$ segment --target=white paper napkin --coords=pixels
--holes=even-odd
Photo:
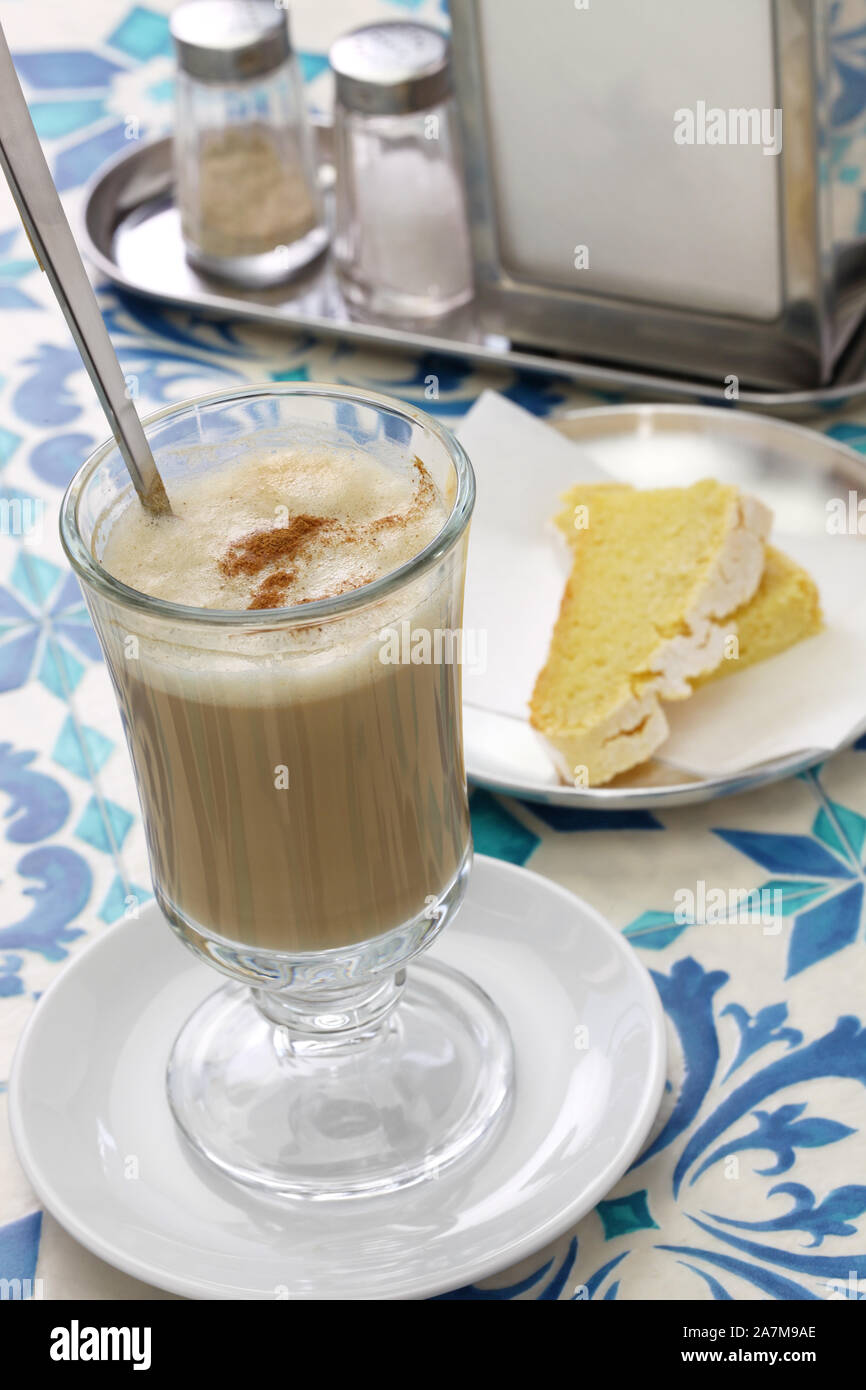
[[[570,564],[567,545],[552,523],[562,493],[578,482],[610,479],[588,452],[501,395],[485,391],[468,414],[458,432],[475,468],[479,492],[471,532],[464,625],[467,631],[486,634],[486,662],[465,665],[464,692],[467,705],[526,723],[530,695],[545,658]],[[734,773],[761,762],[805,750],[832,750],[866,720],[866,545],[855,537],[787,535],[773,531],[772,542],[808,569],[819,586],[826,630],[776,657],[707,686],[683,702],[664,704],[672,734],[656,756],[662,761],[702,776]]]

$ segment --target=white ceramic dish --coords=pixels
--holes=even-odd
[[[772,507],[777,530],[812,535],[825,532],[827,501],[855,490],[866,496],[866,461],[850,448],[812,430],[746,412],[677,405],[631,405],[583,410],[548,422],[581,446],[614,478],[638,486],[680,486],[721,474]],[[527,721],[468,704],[463,708],[467,775],[471,780],[496,792],[538,802],[608,811],[671,808],[747,791],[801,772],[846,747],[866,730],[866,696],[864,692],[864,720],[845,742],[832,749],[809,749],[725,775],[700,778],[665,765],[662,757],[621,775],[610,786],[591,788],[562,784],[545,749]]]
[[[511,1111],[493,1144],[441,1171],[440,1176],[383,1198],[341,1201],[282,1201],[260,1196],[207,1171],[183,1144],[173,1125],[165,1095],[165,1066],[173,1040],[185,1018],[220,981],[178,943],[155,907],[97,936],[72,960],[37,1006],[18,1046],[10,1087],[10,1118],[19,1158],[43,1204],[84,1246],[127,1273],[172,1292],[198,1298],[399,1299],[435,1295],[501,1271],[570,1229],[615,1184],[642,1147],[660,1103],[665,1075],[664,1019],[656,990],[629,944],[591,908],[547,879],[496,860],[477,858],[462,913],[431,950],[434,957],[469,973],[499,1005],[511,1028],[516,1057],[516,1089]]]

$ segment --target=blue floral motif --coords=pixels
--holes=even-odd
[[[29,424],[45,427],[68,424],[81,413],[81,408],[69,384],[71,378],[79,374],[83,368],[77,349],[44,343],[37,348],[35,356],[25,360],[25,365],[33,368],[18,387],[13,397],[13,407],[17,415]]]
[[[753,1282],[758,1283],[762,1275],[766,1278],[766,1273],[757,1262],[763,1261],[800,1274],[804,1274],[818,1281],[819,1291],[812,1296],[825,1297],[830,1281],[843,1281],[853,1275],[859,1283],[866,1275],[866,1254],[843,1254],[825,1257],[799,1254],[780,1247],[763,1245],[758,1242],[741,1239],[692,1216],[693,1223],[709,1236],[725,1241],[734,1248],[751,1257],[751,1263],[739,1262],[740,1268]],[[805,1297],[805,1293],[782,1295],[786,1297]],[[713,1257],[718,1261],[718,1257],[713,1251]]]
[[[844,1016],[822,1035],[808,1041],[799,1030],[786,1026],[786,1005],[768,1006],[753,1016],[735,1001],[716,1009],[715,999],[730,982],[726,972],[706,970],[691,957],[674,962],[669,974],[653,973],[667,1012],[677,1032],[685,1061],[683,1083],[662,1131],[632,1167],[632,1173],[674,1143],[679,1150],[672,1167],[672,1192],[675,1199],[695,1190],[699,1178],[714,1165],[739,1161],[736,1155],[763,1151],[775,1155],[775,1163],[754,1167],[755,1177],[767,1178],[792,1169],[802,1151],[840,1144],[855,1133],[851,1126],[808,1112],[808,1102],[800,1097],[770,1110],[761,1106],[778,1093],[804,1092],[812,1083],[830,1077],[844,1077],[866,1089],[866,1031],[857,1018]],[[677,1262],[698,1276],[717,1300],[734,1296],[718,1276],[720,1271],[741,1280],[768,1297],[787,1299],[827,1297],[828,1286],[866,1274],[866,1253],[846,1253],[843,1242],[860,1236],[859,1220],[866,1211],[866,1186],[849,1183],[819,1195],[801,1181],[767,1185],[765,1198],[790,1197],[789,1209],[760,1220],[746,1220],[720,1212],[688,1211],[682,1213],[705,1238],[705,1245],[658,1243],[655,1249],[684,1257]],[[734,1018],[748,1044],[721,1080],[717,1076],[721,1054],[716,1019]],[[618,1200],[617,1211],[642,1212],[644,1220],[604,1230],[608,1239],[649,1228],[645,1191],[635,1189]],[[832,1254],[812,1255],[752,1239],[801,1230],[807,1237],[806,1250],[832,1241]],[[608,1261],[587,1282],[596,1298],[616,1297],[613,1284],[604,1285],[614,1266]],[[807,1283],[792,1282],[781,1270],[807,1277]],[[741,1122],[751,1115],[754,1125],[744,1135]],[[782,1045],[783,1056],[760,1057]],[[635,1248],[632,1244],[616,1258],[625,1261]],[[618,1272],[617,1284],[627,1275],[627,1263]],[[737,1251],[736,1257],[718,1247],[727,1245]],[[744,1080],[734,1080],[750,1065]]]
[[[714,832],[718,837],[774,876],[753,890],[779,905],[779,915],[794,918],[788,946],[787,974],[790,978],[849,946],[863,936],[864,884],[866,880],[866,819],[856,811],[829,799],[823,790],[816,770],[803,774],[803,779],[812,789],[820,805],[809,835],[718,828]],[[672,911],[646,911],[626,926],[625,933],[635,945],[662,951],[695,923]]]
[[[118,875],[113,881],[99,911],[99,918],[108,925],[123,917],[128,917],[135,914],[140,906],[153,897],[151,890],[126,881]]]
[[[714,1300],[719,1301],[732,1301],[732,1295],[725,1290],[718,1280],[708,1273],[697,1266],[685,1261],[679,1261],[679,1263],[701,1278],[706,1284]]]
[[[661,951],[665,949],[682,935],[692,923],[689,919],[680,921],[669,911],[646,910],[624,928],[624,935],[630,939],[635,946]]]
[[[135,58],[152,58],[169,53],[168,17],[135,7],[107,42],[116,49],[117,59],[93,52],[72,49],[14,54],[15,63],[31,105],[40,136],[46,141],[55,181],[62,193],[84,182],[111,156],[122,150],[130,138],[124,113],[112,108],[114,79],[136,66]],[[140,53],[132,53],[127,39],[144,30],[150,31]],[[57,96],[33,100],[33,93],[58,92]],[[62,143],[51,161],[51,144],[55,141]],[[159,41],[154,45],[154,27],[160,29]],[[69,92],[82,91],[82,97],[70,99]],[[144,127],[135,133],[139,136],[145,133]],[[105,124],[113,116],[113,123]]]
[[[794,1166],[796,1148],[814,1148],[834,1143],[856,1131],[836,1121],[817,1118],[796,1120],[806,1109],[805,1103],[784,1105],[774,1112],[758,1110],[753,1113],[757,1123],[755,1129],[741,1138],[732,1140],[712,1151],[695,1172],[692,1179],[693,1183],[709,1168],[732,1154],[749,1150],[775,1151],[777,1160],[774,1166],[754,1170],[764,1176],[780,1174]]]
[[[713,1014],[713,997],[729,977],[722,971],[706,972],[692,957],[676,962],[670,977],[651,972],[665,1008],[681,1036],[687,1036],[689,1044],[689,1068],[674,1109],[664,1127],[650,1146],[641,1155],[634,1166],[639,1166],[682,1134],[695,1119],[715,1074],[719,1059],[719,1046]]]
[[[607,830],[664,830],[663,825],[652,812],[641,810],[606,811],[602,809],[564,806],[541,803],[524,803],[531,814],[536,815],[556,832],[587,832]]]
[[[37,271],[37,263],[28,246],[24,255],[19,258],[11,257],[6,254],[20,238],[26,247],[26,240],[16,227],[0,233],[0,309],[17,309],[38,307],[35,301],[19,287],[19,281]]]
[[[849,866],[830,853],[815,841],[800,835],[784,835],[732,830],[717,830],[716,834],[765,868],[780,873],[802,873],[829,878],[848,878],[852,876]]]
[[[0,743],[0,789],[10,799],[5,813],[6,827],[6,839],[14,843],[32,843],[55,834],[66,820],[70,807],[69,797],[62,785],[53,778],[32,769],[30,765],[37,756],[36,752],[27,750],[15,751],[11,743]]]
[[[84,674],[86,661],[100,660],[101,652],[75,576],[46,560],[20,549],[13,568],[9,588],[0,587],[0,693],[22,687],[32,674],[58,698],[67,699]]]
[[[473,1285],[440,1295],[431,1301],[502,1301],[511,1300],[536,1289],[534,1295],[535,1301],[558,1301],[567,1285],[577,1257],[578,1244],[576,1239],[572,1239],[564,1258],[555,1269],[554,1260],[549,1260],[525,1278],[509,1286],[490,1288]]]
[[[135,5],[108,38],[107,43],[139,62],[145,62],[161,54],[170,54],[172,47],[167,16],[140,5]]]
[[[35,475],[51,486],[65,487],[77,470],[89,455],[97,441],[92,435],[77,432],[50,435],[35,446],[30,454],[29,463]]]
[[[37,886],[25,890],[33,902],[30,912],[16,923],[0,928],[0,950],[28,950],[40,953],[48,961],[59,961],[67,955],[67,944],[82,935],[82,930],[68,926],[81,912],[89,899],[92,883],[91,870],[80,854],[64,846],[54,844],[41,846],[28,852],[17,862],[16,869],[21,878],[32,880]]]
[[[94,99],[84,97],[71,100],[63,99],[44,101],[33,101],[29,103],[30,114],[38,135],[42,141],[60,138],[67,135],[83,126],[104,118],[106,111],[104,100],[100,98]]]
[[[833,1190],[823,1203],[817,1204],[813,1193],[807,1187],[797,1183],[776,1184],[767,1195],[788,1194],[794,1199],[794,1206],[784,1215],[762,1222],[747,1222],[717,1215],[712,1218],[728,1226],[758,1231],[805,1231],[812,1235],[812,1247],[820,1245],[828,1234],[846,1236],[857,1233],[857,1226],[847,1218],[860,1216],[866,1209],[866,1186],[852,1185]]]
[[[237,375],[224,359],[228,351],[235,357],[254,359],[261,354],[244,341],[244,325],[237,319],[204,318],[195,310],[165,310],[156,303],[116,290],[102,300],[103,315],[112,337],[122,354],[131,354],[138,350],[155,363],[166,361],[188,362],[194,359],[223,376]],[[311,337],[289,340],[285,346],[286,357],[300,366],[315,341]],[[284,373],[270,372],[271,379],[282,379]]]
[[[23,958],[14,954],[0,953],[0,999],[7,998],[23,994],[25,990],[24,984],[20,974],[23,964]]]
[[[484,789],[475,789],[470,799],[473,838],[476,852],[483,853],[520,865],[525,864],[539,844],[539,837],[529,830],[518,820],[495,798]]]
[[[99,131],[90,136],[82,139],[76,144],[59,152],[54,162],[54,182],[61,193],[74,188],[85,182],[108,160],[126,147],[129,140],[125,123],[120,122]]]
[[[832,102],[830,117],[833,129],[848,129],[859,121],[866,110],[866,23],[847,24],[845,0],[834,0],[829,12],[829,28],[830,36],[829,53],[833,69]]]
[[[82,934],[68,925],[82,911],[90,896],[92,880],[91,870],[79,853],[63,845],[42,843],[62,829],[69,815],[70,799],[64,787],[54,778],[32,767],[36,754],[29,750],[16,750],[7,742],[0,746],[0,790],[8,801],[3,822],[6,840],[12,844],[37,845],[22,856],[15,867],[19,876],[35,885],[23,890],[33,903],[26,916],[0,930],[0,998],[23,993],[20,956],[6,953],[27,950],[39,952],[48,960],[60,960],[67,954],[65,944]]]
[[[100,770],[114,749],[114,741],[105,736],[100,730],[81,724],[71,713],[64,723],[53,750],[54,761],[79,777],[89,779]]]
[[[825,1295],[783,1277],[775,1272],[716,1251],[692,1247],[661,1244],[658,1248],[671,1253],[685,1255],[701,1260],[744,1280],[758,1290],[772,1298],[780,1300],[804,1300],[815,1301]],[[713,1299],[728,1298],[732,1297],[717,1280],[712,1280]],[[684,1261],[678,1262],[689,1268],[694,1267]]]
[[[56,50],[27,53],[16,52],[13,56],[16,68],[24,83],[38,90],[54,89],[95,88],[107,85],[121,69],[120,65],[98,54],[82,50]]]
[[[614,1257],[594,1272],[586,1281],[585,1286],[589,1299],[594,1299],[608,1275],[631,1253],[627,1250]],[[618,1281],[610,1287],[603,1297],[602,1301],[607,1301],[612,1288],[614,1292],[620,1286]]]
[[[76,827],[75,832],[77,837],[94,848],[109,854],[115,854],[123,842],[133,822],[132,814],[119,805],[101,796],[93,796],[88,803]]]
[[[866,1086],[866,1032],[854,1016],[841,1017],[833,1030],[811,1043],[790,1051],[751,1077],[723,1101],[691,1136],[674,1170],[674,1192],[675,1196],[688,1170],[701,1154],[717,1137],[761,1102],[785,1087],[829,1076],[851,1078]]]
[[[35,1277],[42,1221],[42,1211],[36,1211],[10,1223],[0,1226],[0,1268],[6,1278],[32,1282]]]
[[[739,1005],[732,1004],[723,1009],[723,1014],[733,1017],[740,1031],[741,1039],[739,1050],[727,1073],[728,1077],[754,1053],[772,1041],[786,1041],[790,1047],[802,1043],[802,1033],[798,1030],[784,1025],[787,1018],[787,1005],[777,1004],[764,1007],[753,1017]]]
[[[602,1221],[606,1239],[612,1239],[620,1235],[643,1229],[658,1229],[658,1225],[651,1214],[649,1204],[649,1195],[646,1189],[640,1189],[629,1193],[626,1197],[608,1199],[598,1203],[596,1210]]]

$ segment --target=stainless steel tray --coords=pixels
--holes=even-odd
[[[723,386],[597,363],[572,361],[543,351],[514,349],[508,339],[483,333],[471,307],[432,328],[393,325],[354,318],[341,294],[331,260],[327,256],[300,281],[268,291],[243,292],[197,274],[185,260],[178,214],[173,201],[172,143],[170,137],[137,144],[104,167],[86,191],[80,238],[82,251],[96,269],[121,289],[161,302],[215,316],[228,316],[382,347],[442,354],[485,365],[566,379],[586,389],[645,398],[739,406],[786,414],[805,414],[837,406],[866,395],[866,325],[850,345],[833,384],[820,390],[787,392],[741,390],[737,403],[726,400]],[[329,126],[316,126],[322,185],[327,189],[333,185]]]
[[[680,405],[636,405],[579,410],[551,422],[619,480],[638,485],[687,485],[702,477],[714,477],[723,467],[743,490],[757,496],[772,508],[780,533],[820,534],[824,532],[827,499],[844,496],[851,487],[862,496],[866,490],[866,461],[849,448],[813,430],[754,414]],[[863,690],[863,721],[844,742],[829,750],[806,749],[729,774],[699,777],[664,764],[664,745],[657,758],[617,777],[609,786],[586,788],[562,785],[545,750],[526,722],[471,704],[464,705],[464,736],[467,773],[471,781],[502,794],[553,805],[602,811],[666,810],[749,791],[804,771],[842,750],[866,732],[866,694]]]

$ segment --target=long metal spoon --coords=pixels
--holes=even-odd
[[[32,122],[3,31],[0,26],[0,163],[37,258],[48,278],[98,396],[142,504],[155,514],[171,512],[169,500],[135,407],[128,394],[122,370],[106,328]]]

